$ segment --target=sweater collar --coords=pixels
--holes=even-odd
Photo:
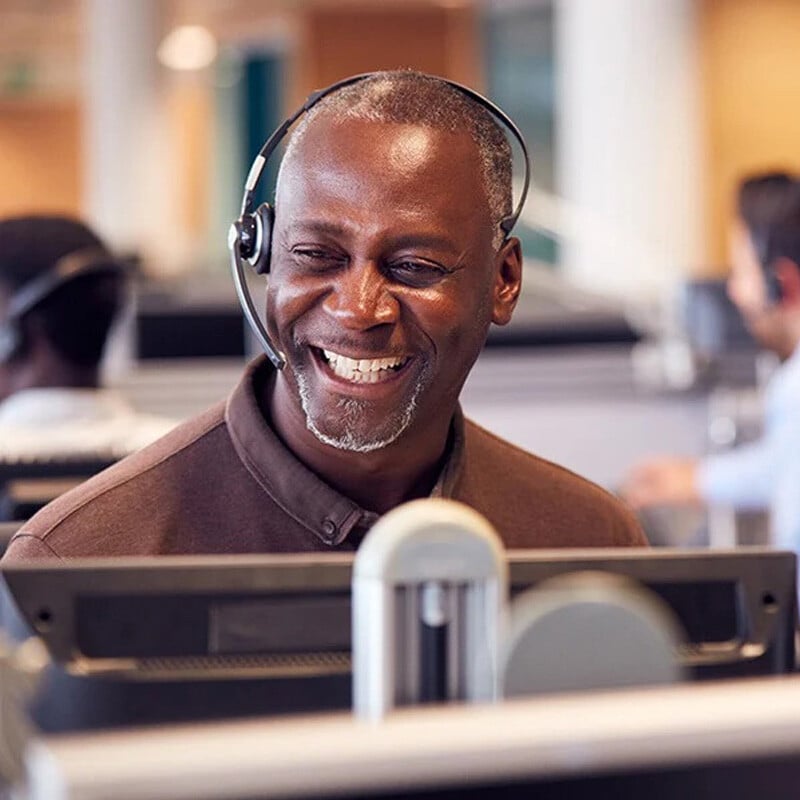
[[[283,510],[328,546],[340,545],[354,529],[366,530],[377,520],[378,515],[361,507],[326,483],[300,461],[280,440],[262,413],[258,401],[259,394],[274,375],[274,368],[265,357],[259,357],[249,364],[241,379],[228,398],[225,411],[225,421],[236,451],[244,466],[262,488]],[[464,430],[463,416],[459,408],[454,416],[449,455],[432,492],[432,496],[451,497],[462,467]]]

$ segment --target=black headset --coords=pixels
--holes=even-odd
[[[765,280],[767,303],[771,305],[778,304],[782,298],[782,287],[773,267],[774,255],[774,243],[769,230],[766,226],[759,229],[752,229],[749,234],[757,260],[760,266]]]
[[[22,349],[24,341],[22,322],[24,317],[65,285],[83,277],[98,275],[124,275],[123,267],[109,252],[99,247],[91,247],[77,250],[63,256],[49,269],[23,285],[12,294],[6,310],[6,319],[0,327],[0,363],[11,361]]]
[[[767,301],[771,305],[779,304],[783,297],[783,289],[775,269],[775,263],[782,254],[779,240],[785,225],[796,226],[800,213],[800,180],[794,176],[788,191],[784,194],[770,214],[771,222],[748,226],[748,230],[755,254],[765,280]]]
[[[254,195],[265,165],[295,122],[322,99],[345,87],[382,74],[372,72],[352,76],[312,93],[301,107],[290,116],[275,130],[262,147],[252,164],[246,180],[239,218],[229,227],[228,244],[231,254],[231,268],[238,297],[247,321],[270,360],[277,369],[282,369],[286,363],[284,354],[277,349],[259,318],[246,283],[244,261],[259,274],[269,273],[271,254],[271,239],[274,210],[270,203],[263,203],[254,209]],[[515,225],[523,209],[528,191],[531,171],[527,145],[519,128],[505,112],[479,93],[463,85],[437,76],[436,79],[452,87],[486,109],[509,130],[519,144],[524,158],[524,180],[520,198],[512,214],[501,221],[500,226],[507,238]]]

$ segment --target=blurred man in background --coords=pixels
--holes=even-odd
[[[656,506],[705,503],[730,506],[740,510],[769,510],[773,544],[794,548],[800,547],[800,186],[796,178],[784,173],[771,173],[750,178],[741,184],[738,199],[738,216],[731,234],[731,272],[727,291],[757,342],[777,355],[782,363],[765,390],[764,435],[758,442],[700,460],[665,457],[654,458],[633,468],[621,492],[631,505],[638,509]]]
[[[55,216],[27,216],[0,220],[0,459],[8,460],[73,457],[116,459],[156,439],[174,425],[172,421],[137,414],[117,393],[101,388],[101,361],[110,330],[125,303],[128,281],[125,269],[92,231],[76,220]]]

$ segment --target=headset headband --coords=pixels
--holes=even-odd
[[[292,126],[306,113],[324,98],[345,87],[384,74],[377,72],[369,72],[345,78],[310,94],[302,106],[280,124],[264,144],[252,163],[245,184],[239,219],[234,222],[229,231],[228,244],[231,254],[232,275],[241,307],[252,330],[275,367],[280,370],[285,364],[285,356],[275,347],[259,317],[246,284],[245,269],[242,262],[246,260],[260,272],[268,270],[270,229],[272,210],[268,203],[254,209],[254,196],[265,165]],[[452,87],[484,108],[510,132],[519,145],[523,154],[524,174],[521,195],[511,214],[500,221],[500,227],[506,238],[514,227],[524,207],[530,183],[531,171],[529,154],[524,137],[515,123],[503,110],[479,93],[468,87],[445,78],[425,75]],[[256,265],[265,261],[267,265],[261,269]]]
[[[327,96],[345,87],[382,74],[371,72],[349,77],[312,93],[301,107],[278,127],[264,144],[252,164],[246,181],[240,214],[244,214],[253,212],[253,197],[265,165],[277,147],[297,120]],[[513,229],[524,207],[530,183],[530,159],[525,139],[515,122],[501,109],[487,98],[469,87],[448,79],[435,77],[440,81],[457,90],[486,109],[510,131],[521,148],[524,159],[524,178],[520,198],[512,214],[502,220],[500,224],[506,236]]]
[[[84,248],[68,254],[59,259],[53,267],[25,284],[13,294],[8,307],[8,318],[15,320],[19,320],[62,286],[76,279],[95,274],[121,274],[121,267],[108,252],[101,248]]]
[[[78,249],[62,257],[48,270],[27,282],[13,293],[6,310],[6,320],[0,327],[0,363],[8,361],[18,349],[22,340],[22,336],[19,323],[25,316],[63,286],[77,279],[93,275],[122,275],[123,268],[108,251],[100,247]]]

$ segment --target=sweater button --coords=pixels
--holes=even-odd
[[[331,518],[326,518],[323,523],[324,538],[327,543],[332,543],[336,535],[337,531],[337,527],[335,522]]]

